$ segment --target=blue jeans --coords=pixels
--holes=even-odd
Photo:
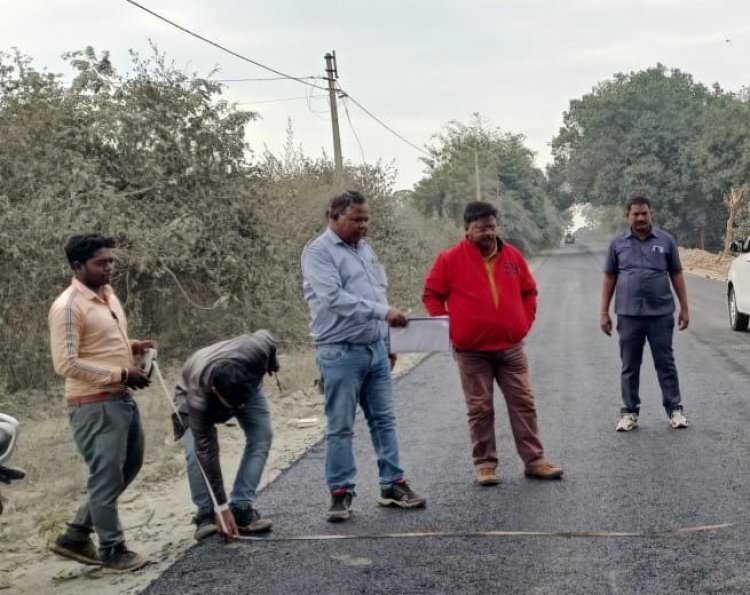
[[[267,459],[272,439],[270,416],[267,400],[262,390],[258,389],[254,395],[250,397],[246,406],[236,412],[235,418],[245,434],[246,445],[238,469],[230,497],[230,504],[252,503]],[[212,514],[214,509],[205,481],[199,467],[192,432],[188,429],[184,436],[184,441],[188,480],[192,499],[198,510],[198,515]]]
[[[325,411],[327,419],[325,476],[329,490],[345,487],[349,493],[354,494],[356,471],[352,442],[357,404],[361,407],[369,427],[371,439],[378,461],[380,486],[389,486],[403,477],[403,471],[400,466],[394,406],[393,388],[387,349],[382,341],[370,344],[338,343],[321,345],[316,348],[317,362],[323,383],[325,398]]]
[[[622,363],[621,386],[623,404],[622,413],[639,413],[641,400],[639,396],[640,370],[645,342],[648,340],[662,393],[663,406],[668,416],[675,410],[682,409],[679,383],[672,346],[674,319],[673,314],[662,316],[617,316],[617,325]]]

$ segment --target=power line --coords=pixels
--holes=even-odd
[[[237,82],[252,82],[269,81],[284,80],[288,80],[288,77],[284,76],[278,77],[254,78],[217,79],[208,79],[214,82],[230,83]],[[298,80],[324,79],[324,77],[316,76],[308,76],[304,77],[299,77]]]
[[[325,121],[321,114],[327,114],[329,111],[321,111],[313,109],[312,104],[312,99],[323,98],[325,97],[322,95],[314,95],[314,89],[306,89],[307,99],[307,108],[310,113],[317,118],[323,121]]]
[[[282,78],[296,81],[307,86],[325,91],[329,91],[327,88],[308,82],[305,78],[295,77],[251,59],[176,23],[169,19],[133,0],[124,0],[130,4],[168,24],[188,34],[233,56],[277,75]],[[341,90],[349,99],[367,115],[396,137],[413,148],[422,153],[429,156],[429,153],[422,148],[407,139],[387,124],[377,117],[352,96]]]
[[[363,163],[366,163],[363,147],[351,120],[351,119],[346,100],[346,95],[342,99],[342,104],[344,108],[347,120],[356,141],[359,147]]]
[[[256,101],[244,102],[234,102],[238,105],[249,105],[264,104],[282,102],[290,101],[295,100],[308,99],[307,95],[303,96],[288,97],[273,99]]]
[[[425,150],[407,139],[369,111],[359,102],[349,94],[342,90],[342,93],[347,97],[366,114],[380,125],[402,141],[418,151],[429,156],[430,154]]]
[[[296,81],[308,86],[324,90],[328,90],[324,87],[308,82],[303,78],[292,76],[251,59],[228,48],[178,24],[133,0],[125,0],[125,1],[176,28],[237,58],[247,62],[278,75],[283,78]]]
[[[279,77],[251,78],[217,79],[205,77],[200,77],[200,78],[212,83],[224,83],[274,81],[285,80],[289,80],[287,76]],[[317,76],[307,76],[305,77],[299,77],[299,80],[312,80],[316,79],[321,80],[325,80],[325,77]],[[58,82],[62,84],[69,85],[74,81],[67,80],[60,78],[55,78],[53,82]],[[107,84],[116,87],[123,86],[124,83],[107,80]],[[2,79],[6,82],[21,82],[23,79]]]

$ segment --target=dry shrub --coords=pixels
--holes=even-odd
[[[177,71],[157,52],[149,59],[133,57],[133,72],[125,78],[114,72],[106,54],[98,55],[90,48],[70,56],[80,75],[67,87],[55,76],[37,72],[25,57],[0,55],[0,249],[0,369],[8,392],[30,399],[28,388],[59,388],[50,365],[46,318],[51,301],[67,286],[71,275],[62,250],[69,235],[93,230],[118,238],[116,290],[127,311],[131,336],[158,338],[163,357],[178,361],[205,344],[259,328],[268,328],[289,351],[309,348],[308,312],[301,293],[300,255],[305,244],[325,228],[325,204],[340,188],[335,186],[332,164],[326,157],[311,159],[295,148],[290,128],[286,151],[279,157],[266,153],[249,163],[245,129],[256,115],[235,110],[220,99],[221,85]],[[395,197],[393,167],[379,164],[346,167],[345,186],[359,189],[372,199],[372,242],[388,269],[393,303],[405,308],[418,308],[423,275],[435,252],[457,236],[440,221],[422,218]]]

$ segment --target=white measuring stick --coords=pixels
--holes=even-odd
[[[206,474],[197,456],[197,446],[195,455],[196,462],[204,480],[209,493],[212,504],[217,514],[223,533],[228,536],[229,532],[222,514],[219,512],[219,507],[217,499]],[[187,431],[183,423],[177,408],[162,375],[156,359],[154,359],[152,365],[158,379],[162,387],[165,397],[169,403],[183,429]]]

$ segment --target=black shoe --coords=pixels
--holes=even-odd
[[[209,513],[197,514],[192,521],[196,524],[196,529],[194,535],[195,540],[200,541],[216,533],[218,529],[215,523],[215,518],[214,513],[210,512]]]
[[[389,487],[381,487],[381,493],[377,503],[382,506],[394,506],[406,509],[419,508],[426,506],[426,499],[418,496],[409,486],[405,480],[401,479],[394,483]]]
[[[104,550],[101,557],[103,568],[115,572],[125,572],[137,570],[148,564],[148,559],[132,551],[128,550],[124,543],[121,543]]]
[[[76,540],[63,533],[55,539],[56,540],[48,545],[49,550],[63,557],[75,560],[83,564],[94,565],[102,565],[102,561],[99,556],[91,538],[87,538],[83,540]]]
[[[230,508],[237,524],[238,530],[241,535],[256,534],[266,533],[271,531],[273,523],[270,519],[261,518],[261,514],[248,503],[230,504]]]
[[[351,514],[351,510],[352,494],[347,491],[346,488],[339,488],[331,491],[331,505],[327,513],[326,518],[329,522],[341,522],[349,519]]]

